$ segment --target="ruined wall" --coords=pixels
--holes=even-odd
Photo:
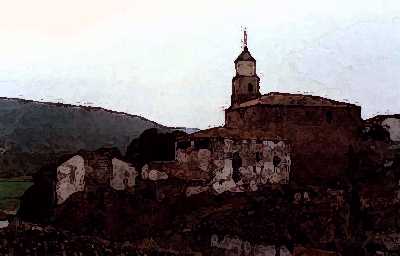
[[[309,248],[301,247],[301,246],[299,247],[295,247],[294,249],[293,256],[332,256],[337,256],[338,254],[334,252],[322,250]]]
[[[85,186],[85,175],[84,160],[81,156],[77,155],[60,165],[57,169],[57,180],[56,187],[57,203],[60,204],[62,203],[72,194],[79,191],[83,191]]]
[[[90,154],[89,160],[79,155],[74,156],[62,164],[57,169],[56,191],[57,199],[57,204],[61,204],[74,193],[81,191],[94,191],[100,188],[109,186],[116,190],[126,190],[133,191],[135,184],[135,180],[138,174],[134,167],[127,163],[116,158],[111,159],[100,155]],[[88,157],[87,153],[84,157]]]
[[[116,158],[113,158],[112,161],[113,170],[111,179],[110,180],[110,186],[116,190],[133,190],[135,185],[135,178],[137,177],[138,173],[133,166],[128,163],[127,163]]]
[[[389,132],[390,136],[390,140],[394,142],[400,142],[400,118],[396,118],[392,117],[391,118],[387,118],[382,121],[381,125]]]
[[[190,146],[183,148],[177,145],[176,158],[178,164],[183,166],[190,171],[196,171],[208,174],[212,190],[217,193],[228,191],[234,192],[251,191],[257,190],[259,185],[266,184],[287,184],[289,180],[291,162],[289,145],[285,141],[255,140],[239,140],[235,141],[227,138],[208,138],[191,141]],[[199,191],[205,190],[200,186],[187,188],[190,195]]]
[[[101,187],[107,187],[110,183],[110,179],[112,175],[113,169],[111,158],[109,155],[105,153],[90,152],[85,155],[85,160],[86,184],[86,191],[95,191]]]
[[[225,254],[223,255],[252,256],[290,256],[292,255],[288,249],[284,246],[266,245],[257,244],[253,244],[247,241],[244,241],[237,237],[233,237],[228,235],[224,235],[223,239],[219,239],[217,234],[213,234],[211,237],[211,247],[221,249],[219,250]]]
[[[292,146],[293,174],[293,180],[298,183],[317,184],[323,180],[334,179],[343,175],[348,165],[348,154],[350,146],[356,150],[358,145],[359,135],[362,123],[360,115],[360,108],[354,107],[339,107],[281,106],[256,105],[248,108],[232,109],[226,111],[226,127],[247,130],[261,130],[280,138],[289,140]]]
[[[154,169],[150,169],[148,164],[147,164],[143,166],[141,172],[141,178],[144,180],[148,180],[146,179],[153,181],[163,180],[167,180],[169,175],[164,172]]]

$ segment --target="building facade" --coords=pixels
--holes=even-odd
[[[349,152],[358,148],[360,130],[362,129],[361,108],[355,105],[315,96],[283,93],[269,93],[260,97],[228,108],[225,112],[225,127],[229,129],[250,130],[258,130],[289,141],[292,146],[293,178],[300,183],[317,182],[332,179],[344,175],[349,165]]]
[[[345,176],[350,164],[349,155],[357,149],[362,128],[361,107],[349,103],[337,101],[317,96],[274,92],[263,95],[260,92],[260,80],[256,73],[256,61],[251,54],[247,45],[247,35],[245,31],[243,50],[234,62],[236,73],[232,80],[231,106],[225,110],[225,126],[205,133],[206,134],[215,134],[217,130],[222,139],[229,139],[228,135],[235,134],[236,139],[243,140],[259,139],[266,140],[281,140],[290,146],[291,166],[291,178],[293,182],[301,184],[319,183],[323,181],[335,180]],[[204,130],[197,133],[204,134]]]

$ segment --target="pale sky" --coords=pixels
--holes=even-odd
[[[233,62],[241,50],[242,25],[248,27],[248,47],[257,61],[257,72],[261,79],[261,93],[273,91],[298,93],[304,92],[350,102],[361,105],[364,119],[377,114],[400,113],[400,0],[372,1],[363,0],[307,1],[204,0],[198,1],[182,0],[143,1],[113,0],[0,0],[0,96],[83,105],[98,106],[117,111],[140,115],[165,125],[204,128],[220,125],[224,122],[223,109],[230,105],[231,81],[235,71]]]

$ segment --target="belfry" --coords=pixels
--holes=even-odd
[[[261,96],[259,84],[260,80],[256,73],[256,60],[252,56],[249,51],[247,45],[247,32],[248,31],[244,30],[243,46],[243,50],[234,62],[235,64],[236,74],[232,80],[232,86],[231,105],[233,106],[249,100],[257,98]]]

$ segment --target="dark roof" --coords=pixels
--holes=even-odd
[[[213,138],[228,138],[237,140],[254,139],[273,140],[271,141],[278,140],[286,140],[276,136],[275,132],[265,131],[267,130],[247,129],[246,130],[221,127],[216,127],[212,128],[203,130],[190,134],[180,137],[176,140],[180,141],[190,139]]]
[[[297,106],[295,105],[302,106],[313,106],[344,107],[349,107],[347,106],[359,107],[359,106],[349,103],[337,101],[317,96],[301,94],[295,94],[275,92],[271,92],[261,96],[261,97],[244,102],[236,106],[232,106],[233,109],[239,108],[243,108],[252,106],[257,105],[276,105]]]
[[[239,61],[252,61],[256,62],[257,61],[253,58],[248,49],[246,45],[241,53],[234,62],[235,63],[237,63]]]

